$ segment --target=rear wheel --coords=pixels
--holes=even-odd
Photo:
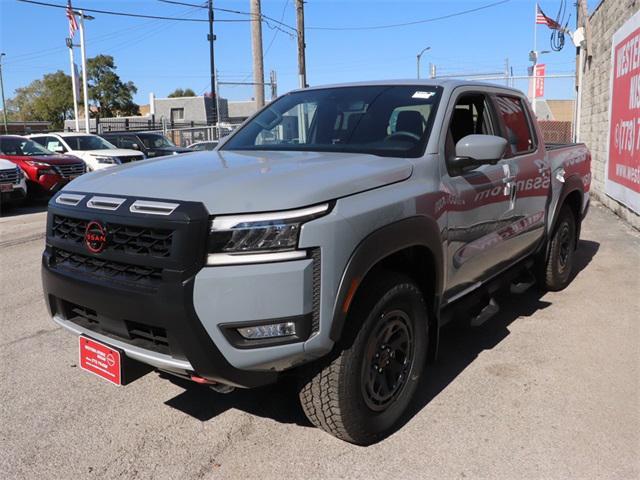
[[[576,223],[575,216],[570,206],[564,205],[561,209],[553,234],[550,240],[549,251],[543,271],[541,273],[541,285],[544,289],[552,291],[558,291],[563,289],[569,284],[573,270],[576,241]]]
[[[382,273],[363,286],[364,295],[357,299],[352,311],[347,319],[344,335],[345,339],[334,359],[310,376],[299,393],[304,412],[314,425],[343,440],[358,444],[370,444],[385,436],[396,426],[409,405],[424,367],[427,347],[427,312],[422,294],[416,285],[406,276],[392,273]]]

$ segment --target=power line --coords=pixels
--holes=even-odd
[[[194,22],[208,22],[208,19],[197,19],[189,18],[171,17],[140,14],[93,9],[76,6],[75,5],[74,10],[82,10],[86,12],[106,14],[110,15],[159,20]],[[20,2],[56,8],[67,9],[66,5],[53,4],[34,0],[16,0]],[[227,23],[236,22],[247,22],[251,20],[231,19],[217,19],[216,22],[223,22]]]
[[[115,30],[108,33],[92,37],[92,44],[101,44],[113,38],[122,37],[122,33],[134,30],[139,34],[141,30],[152,27],[141,36],[135,35],[124,42],[119,42],[111,46],[106,48],[110,49],[115,47],[119,47],[123,45],[134,45],[137,43],[132,40],[138,40],[147,37],[146,33],[153,31],[155,33],[161,31],[156,28],[159,26],[163,28],[159,23],[163,21],[151,19],[136,25]],[[67,50],[65,45],[60,47],[53,47],[32,52],[11,56],[12,60],[6,64],[16,65],[26,61],[30,61],[45,57],[49,57],[52,52]],[[196,10],[192,8],[181,11],[180,14],[190,14]]]
[[[433,22],[451,18],[472,13],[510,2],[512,0],[501,0],[486,5],[437,17],[435,17],[407,22],[392,24],[368,26],[342,27],[327,27],[309,26],[305,29],[312,30],[343,31],[370,30],[386,29]]]
[[[273,35],[265,51],[264,56],[265,57],[266,57],[270,50],[276,38],[279,31],[280,30],[275,30],[277,31],[274,31]],[[288,4],[289,0],[285,0],[285,1],[281,16],[280,21],[284,20],[284,18]]]
[[[296,30],[295,28],[283,22],[269,16],[260,13],[260,18],[266,23],[272,22],[276,24],[289,29],[295,32]],[[174,0],[157,0],[163,3],[195,7],[200,8],[208,8],[205,6]],[[242,11],[230,9],[215,7],[214,10],[223,12],[249,16],[254,16],[251,12]],[[252,21],[250,20],[237,20],[240,21]],[[278,29],[275,27],[271,26],[271,28]]]

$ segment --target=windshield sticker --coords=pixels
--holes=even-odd
[[[435,92],[420,91],[416,91],[412,96],[412,98],[427,99],[432,98],[435,94]]]

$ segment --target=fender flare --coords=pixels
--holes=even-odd
[[[582,206],[585,193],[583,183],[578,175],[571,175],[565,179],[564,183],[549,226],[548,234],[551,235],[556,225],[560,211],[566,200],[569,195],[576,191],[580,194],[581,202],[579,207],[578,218],[577,217],[578,229],[582,219]]]
[[[443,289],[443,276],[444,268],[440,229],[434,219],[423,216],[414,216],[385,226],[371,233],[358,244],[348,261],[342,276],[334,304],[332,322],[329,336],[335,343],[340,339],[348,312],[343,310],[343,306],[348,296],[353,297],[360,287],[361,282],[373,267],[386,257],[406,248],[417,246],[426,247],[433,256],[435,272],[434,298],[432,315],[436,315],[439,310],[439,302]],[[355,285],[355,291],[352,286]]]

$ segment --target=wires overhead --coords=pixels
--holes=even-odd
[[[270,29],[282,31],[288,35],[293,36],[292,32],[297,33],[295,28],[285,23],[281,20],[277,20],[261,13],[260,18]],[[195,7],[197,8],[208,9],[207,4],[195,4],[174,0],[158,0],[159,2],[178,5]],[[235,14],[249,16],[254,16],[251,12],[242,11],[231,9],[217,7],[213,7],[213,11],[218,11]],[[253,20],[251,19],[244,20],[237,20],[239,21],[248,22]],[[288,32],[278,27],[282,27],[289,30]]]
[[[472,13],[493,7],[510,2],[512,0],[500,0],[485,5],[474,8],[456,12],[450,14],[424,19],[407,22],[391,24],[366,26],[336,27],[312,26],[305,27],[308,30],[346,31],[374,30],[394,28],[414,25],[433,22]]]
[[[565,34],[568,30],[567,29],[568,25],[571,15],[570,15],[565,19],[566,14],[567,10],[566,0],[561,0],[558,12],[556,19],[557,24],[563,26],[561,29],[554,29],[551,34],[550,41],[550,46],[552,50],[558,52],[562,50],[564,46],[565,42]]]
[[[208,23],[208,19],[200,19],[176,17],[160,16],[142,14],[138,14],[126,12],[118,12],[114,11],[93,9],[75,6],[74,10],[82,10],[86,12],[128,17],[152,19],[159,20],[191,22],[204,22]],[[33,0],[16,0],[20,2],[55,8],[67,9],[66,5],[55,4]],[[233,19],[217,19],[216,22],[245,22],[251,20]]]

